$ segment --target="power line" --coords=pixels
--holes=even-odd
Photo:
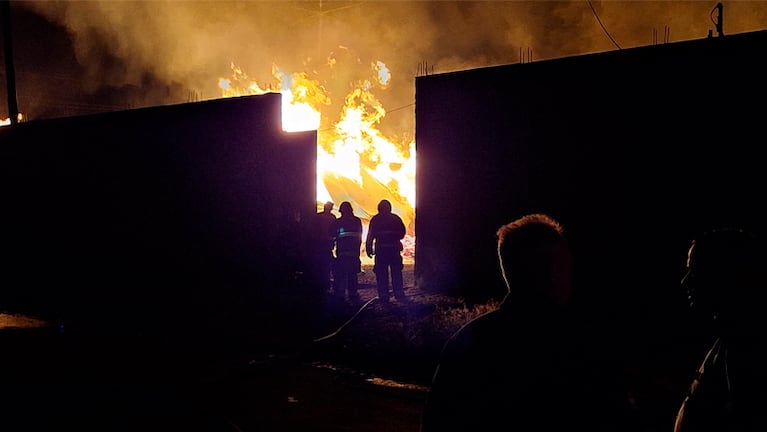
[[[591,0],[586,0],[594,15],[604,32],[607,36],[613,43],[618,49],[622,49],[619,45],[613,38],[607,30],[601,20],[593,6]]]

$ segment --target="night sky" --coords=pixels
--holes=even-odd
[[[375,94],[389,113],[380,126],[387,136],[413,136],[414,77],[425,72],[436,73],[597,52],[705,37],[714,27],[716,1],[485,1],[370,1],[348,2],[318,1],[296,2],[238,1],[15,1],[11,2],[13,38],[19,111],[31,119],[77,115],[128,108],[187,102],[222,97],[218,79],[231,77],[231,65],[237,65],[252,79],[267,85],[276,82],[271,69],[275,65],[288,72],[305,72],[324,86],[335,103],[341,103],[352,82],[370,75],[370,65],[381,60],[391,72],[391,84]],[[724,1],[724,33],[728,34],[767,29],[767,2],[757,1]],[[7,103],[1,104],[0,117],[7,117]],[[0,91],[7,102],[5,84]],[[334,116],[332,104],[327,115]]]

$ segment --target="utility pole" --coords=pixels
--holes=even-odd
[[[10,4],[10,0],[0,0],[0,24],[3,28],[4,55],[5,65],[9,120],[11,125],[18,124],[18,108],[16,90],[14,59],[13,50],[11,21]]]
[[[723,11],[724,5],[720,2],[715,6],[718,12],[716,24],[716,29],[719,37],[724,36],[723,25]]]
[[[722,3],[720,2],[711,10],[710,14],[715,25],[716,26],[717,36],[720,37],[724,36],[723,27],[723,11],[724,7]],[[708,37],[710,38],[714,35],[710,28],[708,32]],[[717,11],[716,20],[713,19],[715,9]]]

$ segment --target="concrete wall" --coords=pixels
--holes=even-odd
[[[562,220],[576,251],[576,274],[581,301],[628,324],[640,326],[670,317],[685,300],[679,286],[689,241],[696,232],[727,222],[760,231],[766,213],[761,203],[767,178],[760,148],[767,136],[763,123],[767,86],[767,70],[761,58],[767,47],[767,32],[750,33],[435,75],[416,77],[417,211],[416,277],[428,289],[451,291],[477,301],[504,294],[495,256],[495,230],[501,225],[527,212],[545,211]]]
[[[316,131],[289,134],[281,131],[279,94],[261,95],[23,123],[0,130],[0,239],[3,260],[0,309],[29,310],[59,319],[82,318],[117,321],[131,315],[137,321],[151,317],[175,320],[249,313],[276,295],[289,280],[288,256],[301,249],[285,239],[299,238],[288,232],[294,212],[307,217],[315,213],[316,175]]]

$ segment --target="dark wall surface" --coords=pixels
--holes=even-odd
[[[89,317],[102,322],[121,320],[130,314],[136,321],[151,318],[174,320],[237,315],[273,297],[293,269],[284,268],[295,248],[286,240],[295,213],[307,218],[315,212],[316,176],[316,131],[288,134],[281,130],[279,93],[259,96],[226,99],[24,123],[0,129],[0,195],[3,201],[0,216],[3,285],[0,291],[0,307],[43,313],[56,319]]]
[[[529,212],[546,211],[562,221],[575,249],[577,287],[582,302],[614,326],[615,337],[632,330],[654,337],[664,328],[684,311],[685,295],[679,287],[690,239],[700,231],[721,224],[736,224],[759,232],[766,213],[761,202],[767,178],[760,148],[767,134],[763,125],[767,70],[760,58],[767,47],[767,32],[750,33],[420,77],[416,78],[417,210],[416,276],[430,289],[452,291],[476,300],[504,294],[495,256],[495,231],[500,225]]]

